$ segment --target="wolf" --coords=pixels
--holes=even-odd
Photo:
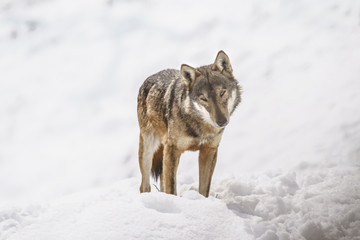
[[[199,150],[199,193],[208,198],[211,181],[217,158],[219,144],[225,127],[229,122],[230,116],[241,101],[241,87],[233,75],[233,70],[229,58],[225,52],[221,50],[217,55],[213,64],[195,68],[182,63],[180,70],[170,69],[161,71],[147,78],[139,89],[137,107],[138,121],[140,130],[138,158],[142,178],[140,189],[141,193],[151,191],[150,182],[151,172],[156,181],[160,175],[160,191],[170,194],[177,195],[176,182],[176,175],[180,157],[183,152],[188,150],[193,151]]]

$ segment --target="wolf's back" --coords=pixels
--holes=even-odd
[[[173,100],[171,94],[165,94],[174,90],[169,88],[176,88],[176,82],[181,79],[180,71],[173,69],[167,69],[152,75],[146,79],[142,85],[139,90],[138,99],[138,116],[139,124],[141,124],[141,121],[145,120],[148,108],[151,107],[152,110],[156,112],[166,121],[167,110],[169,109],[169,105]]]
[[[140,88],[139,95],[140,97],[140,95],[145,98],[147,98],[148,92],[149,94],[150,89],[154,87],[156,91],[163,91],[167,89],[171,82],[175,80],[180,78],[180,73],[178,70],[172,69],[166,69],[150,76],[146,79]]]

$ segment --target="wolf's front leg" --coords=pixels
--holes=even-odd
[[[163,169],[162,175],[163,181],[163,185],[165,192],[165,193],[177,195],[176,184],[176,175],[179,162],[179,160],[181,153],[176,147],[176,146],[169,144],[165,144],[164,148]]]
[[[217,159],[217,152],[218,148],[216,147],[212,147],[204,146],[204,145],[200,148],[199,159],[199,193],[206,197],[208,197],[213,173],[216,163]]]

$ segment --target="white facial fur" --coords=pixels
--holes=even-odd
[[[217,125],[219,124],[217,124],[211,119],[210,114],[206,109],[205,107],[201,105],[196,102],[193,103],[196,109],[200,114],[200,115],[204,121],[205,121],[213,126],[217,128],[219,128],[221,127]]]
[[[228,109],[229,115],[234,109],[234,108],[236,97],[236,90],[234,89],[231,93],[231,95],[228,101]]]

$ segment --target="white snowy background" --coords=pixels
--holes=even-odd
[[[209,1],[113,0],[1,0],[0,5],[0,240],[169,239],[257,239],[360,240],[360,4],[357,0],[296,1],[274,0]],[[139,195],[140,173],[137,160],[138,130],[136,112],[137,91],[147,76],[166,68],[178,68],[183,62],[194,67],[212,63],[221,48],[229,55],[236,76],[243,88],[243,100],[232,117],[223,137],[213,179],[210,198],[204,198],[197,193],[197,153],[187,153],[182,156],[178,172],[179,197],[158,193],[153,185],[151,193]]]

